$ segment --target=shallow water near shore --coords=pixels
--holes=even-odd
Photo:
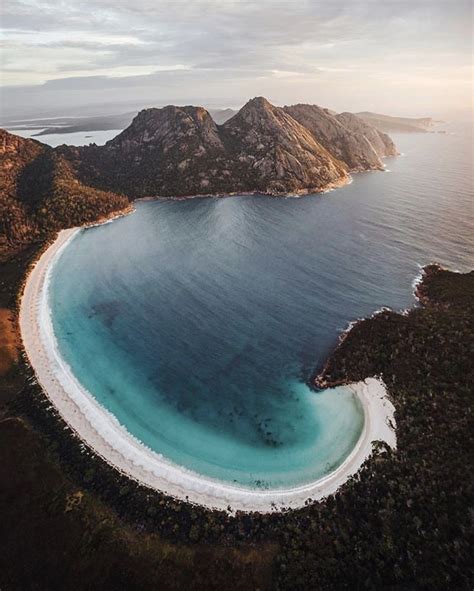
[[[135,214],[79,233],[64,250],[52,272],[49,295],[53,324],[61,353],[80,382],[139,440],[171,461],[207,476],[252,488],[283,488],[311,482],[336,468],[352,450],[363,428],[362,408],[352,392],[344,387],[317,393],[306,385],[314,370],[322,365],[349,321],[371,314],[383,305],[401,310],[414,304],[412,283],[421,266],[434,260],[465,271],[472,258],[468,214],[472,205],[469,139],[462,131],[457,135],[393,136],[403,156],[386,162],[391,172],[355,175],[353,184],[327,194],[300,198],[236,197],[138,203]]]

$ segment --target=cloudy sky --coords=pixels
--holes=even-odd
[[[239,0],[3,0],[1,22],[3,38],[1,116],[117,112],[140,107],[173,103],[236,107],[255,95],[263,95],[276,104],[312,102],[338,110],[370,110],[394,114],[469,117],[473,75],[472,52],[472,12],[470,0]]]

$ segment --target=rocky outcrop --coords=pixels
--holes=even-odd
[[[285,111],[311,132],[315,138],[319,142],[338,159],[345,163],[348,169],[354,172],[366,170],[382,170],[384,167],[382,159],[395,153],[384,140],[374,142],[374,135],[379,135],[379,131],[375,134],[373,128],[368,128],[356,124],[348,118],[340,116],[316,105],[299,104],[297,105],[284,107]]]
[[[282,109],[274,106],[262,97],[250,100],[237,114],[220,126],[216,124],[208,112],[200,107],[167,107],[160,109],[148,109],[139,113],[127,129],[103,147],[61,148],[65,157],[72,161],[76,171],[84,181],[100,188],[122,192],[132,197],[157,196],[180,196],[244,192],[267,192],[276,193],[318,191],[345,183],[348,178],[346,167],[317,141],[310,131],[300,124]]]

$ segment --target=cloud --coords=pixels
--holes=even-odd
[[[146,88],[163,98],[179,96],[202,96],[204,91],[234,103],[244,100],[244,93],[259,94],[273,92],[284,101],[291,95],[301,101],[300,88],[317,100],[318,92],[340,103],[337,93],[345,92],[356,84],[366,84],[367,109],[372,96],[383,94],[387,72],[400,80],[405,76],[407,94],[416,92],[416,67],[438,67],[438,78],[448,77],[454,67],[469,66],[471,7],[468,1],[428,0],[413,2],[394,0],[338,0],[328,1],[239,0],[4,0],[2,25],[4,30],[3,82],[7,85],[3,102],[18,100],[20,84],[32,92],[39,102],[57,106],[59,100],[76,103],[78,99],[73,93],[90,91],[89,102],[106,101],[116,88],[126,89],[127,96],[137,96]],[[333,93],[321,92],[320,84],[332,85]]]

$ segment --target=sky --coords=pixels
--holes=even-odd
[[[473,65],[472,8],[470,0],[252,0],[2,0],[0,25],[2,33],[0,117],[118,113],[143,107],[170,104],[198,104],[211,108],[240,106],[252,97],[263,95],[275,104],[314,103],[339,111],[369,110],[394,115],[472,118]]]

